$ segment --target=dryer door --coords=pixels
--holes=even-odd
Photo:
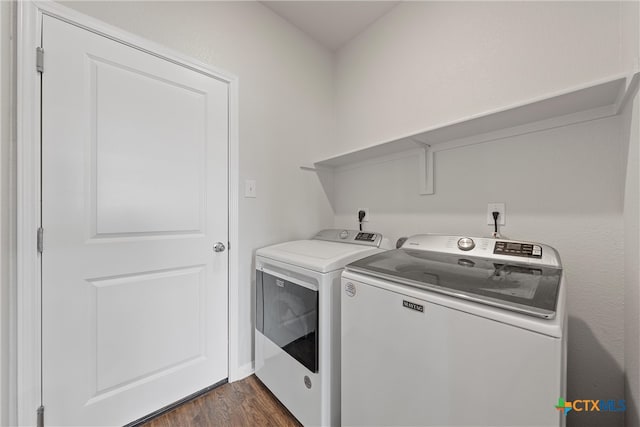
[[[314,285],[264,269],[256,271],[256,329],[312,372],[318,372],[318,289]]]

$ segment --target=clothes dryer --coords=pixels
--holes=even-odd
[[[345,264],[382,251],[380,247],[384,240],[379,233],[332,229],[321,231],[312,239],[287,242],[260,249],[256,252],[256,315],[255,348],[256,375],[301,423],[311,426],[340,425],[340,275]]]

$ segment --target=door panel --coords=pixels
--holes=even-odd
[[[94,361],[96,376],[95,396],[138,382],[175,367],[204,357],[204,335],[201,329],[203,305],[204,265],[199,267],[121,277],[92,280],[95,312],[91,313],[95,319],[95,355]],[[137,354],[136,359],[128,358],[127,354]],[[164,307],[172,307],[170,311],[165,311]],[[138,309],[145,306],[145,310]]]
[[[227,252],[213,253],[213,243],[227,240],[227,211],[228,87],[224,82],[45,15],[43,22],[43,45],[47,64],[43,77],[42,129],[43,223],[45,242],[43,257],[43,396],[47,425],[123,425],[227,377]]]
[[[202,232],[204,213],[204,171],[206,156],[206,92],[183,86],[113,64],[105,63],[96,58],[89,58],[91,67],[90,102],[94,127],[92,147],[96,161],[94,172],[95,186],[96,235],[132,233],[159,233],[193,231]]]

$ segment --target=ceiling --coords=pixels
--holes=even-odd
[[[379,18],[391,10],[400,1],[262,1],[261,3],[297,27],[324,46],[331,50],[337,50]]]

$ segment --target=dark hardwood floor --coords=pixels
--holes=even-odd
[[[175,409],[144,424],[143,427],[191,427],[224,426],[284,426],[301,427],[301,425],[258,379],[253,375],[243,380],[229,384],[225,384]]]

